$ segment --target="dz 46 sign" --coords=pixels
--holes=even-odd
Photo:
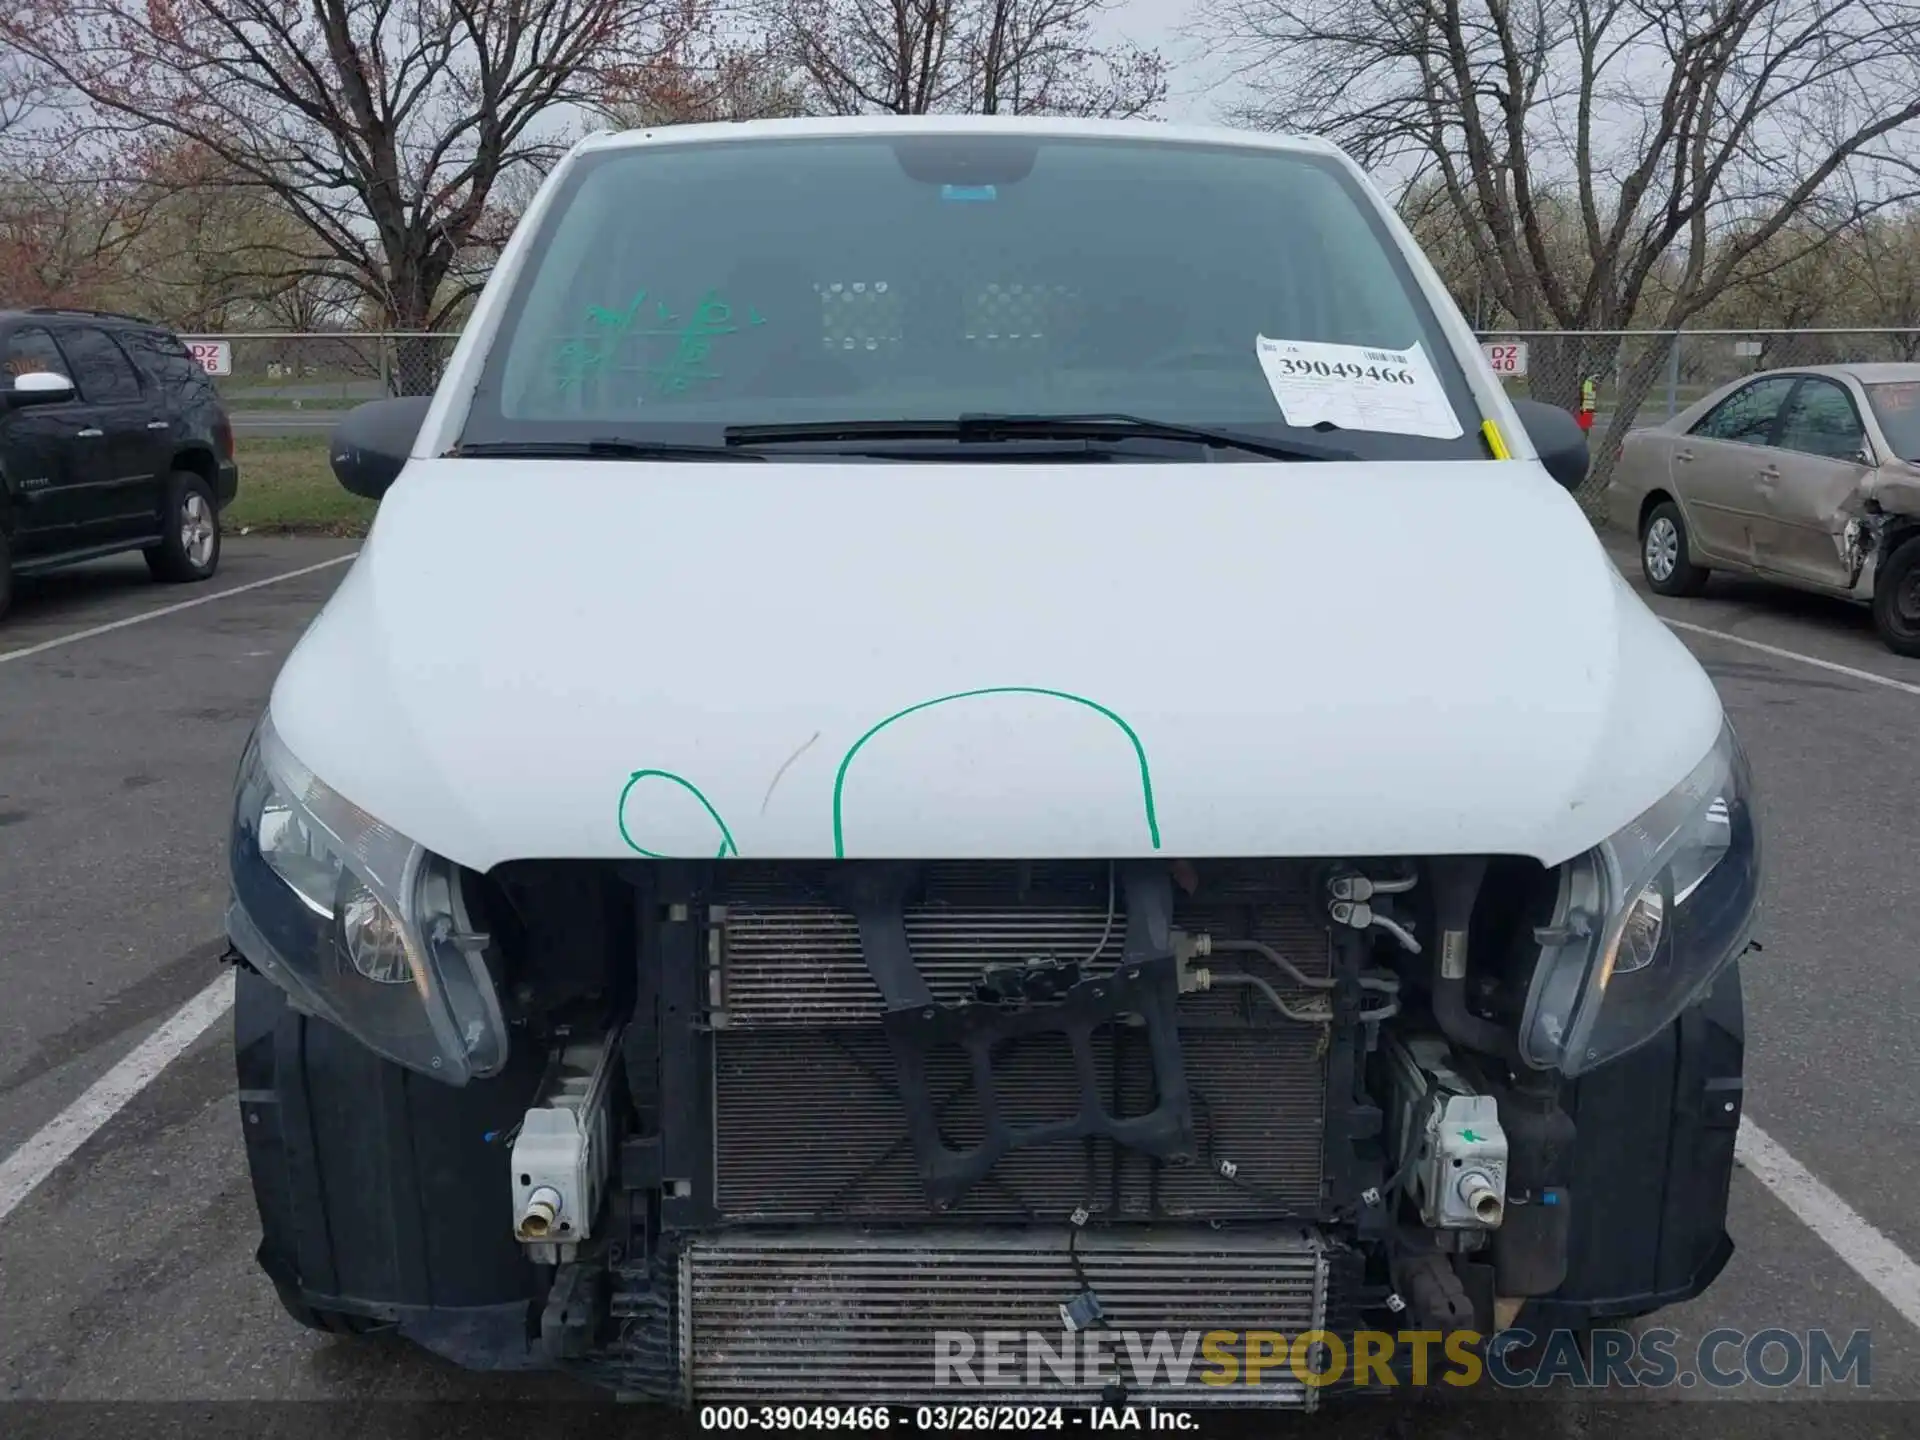
[[[231,342],[222,340],[190,340],[186,342],[195,362],[208,374],[214,376],[229,376],[231,372],[232,353]]]
[[[1484,342],[1482,348],[1490,368],[1500,377],[1525,377],[1528,372],[1528,345],[1524,342],[1512,341]]]

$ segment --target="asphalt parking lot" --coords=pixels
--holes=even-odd
[[[221,855],[232,766],[280,663],[345,569],[353,542],[230,539],[219,579],[192,590],[152,586],[137,555],[25,584],[0,632],[0,1398],[0,1433],[49,1422],[40,1401],[192,1402],[177,1413],[209,1418],[213,1401],[520,1400],[545,1403],[585,1395],[556,1377],[470,1377],[400,1345],[323,1339],[286,1319],[251,1260],[257,1232],[239,1138],[228,1027],[217,1020],[101,1124],[86,1092],[217,978],[224,890]],[[1920,1407],[1840,1402],[1920,1399],[1920,1172],[1920,1008],[1913,1004],[1918,866],[1920,664],[1884,652],[1861,611],[1752,584],[1719,580],[1696,602],[1654,601],[1713,675],[1752,755],[1766,810],[1771,876],[1763,954],[1748,957],[1747,1167],[1735,1180],[1731,1225],[1739,1250],[1717,1286],[1659,1322],[1695,1339],[1718,1326],[1871,1332],[1870,1385],[1825,1390],[1814,1403],[1741,1407],[1740,1433],[1894,1433],[1920,1428]],[[1598,1409],[1565,1403],[1509,1422],[1497,1406],[1413,1412],[1401,1434],[1696,1434],[1699,1407]],[[373,1410],[369,1432],[455,1433],[464,1422],[430,1411]],[[1693,1387],[1686,1399],[1809,1400],[1808,1390]],[[77,1139],[77,1149],[48,1170],[44,1157]],[[1637,581],[1629,544],[1620,541],[1621,566]]]

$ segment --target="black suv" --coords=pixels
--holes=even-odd
[[[215,574],[220,554],[220,513],[238,491],[231,425],[210,380],[177,334],[135,317],[84,311],[34,309],[0,312],[0,574],[0,616],[9,606],[12,577],[135,549],[142,551],[156,580],[175,582],[203,581]]]

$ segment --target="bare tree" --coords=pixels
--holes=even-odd
[[[789,118],[808,113],[804,80],[774,34],[746,30],[716,5],[707,5],[668,48],[626,77],[620,88],[607,94],[604,111],[616,124],[631,128],[690,123]]]
[[[1101,44],[1094,34],[1094,24],[1112,0],[768,0],[769,30],[806,79],[809,108],[828,113],[958,113],[1061,114],[1130,118],[1151,112],[1166,96],[1166,66],[1157,52],[1124,43]]]
[[[7,46],[0,45],[0,143],[12,142],[28,124],[37,108],[46,102],[48,85],[44,71],[27,56]],[[9,143],[8,150],[15,148]]]
[[[288,266],[282,273],[278,283],[252,299],[252,309],[259,319],[246,322],[265,330],[281,330],[298,333],[340,329],[356,318],[360,292],[352,274],[303,266]]]
[[[1817,206],[1778,229],[1767,241],[1749,250],[1742,266],[1698,313],[1697,319],[1710,327],[1758,331],[1747,338],[1759,347],[1742,353],[1751,370],[1861,358],[1856,340],[1808,331],[1879,323],[1861,316],[1848,273],[1856,268],[1872,217],[1862,217],[1853,223],[1824,217],[1825,206]],[[1735,226],[1722,243],[1737,243],[1745,226]]]
[[[141,223],[114,258],[114,273],[102,277],[98,304],[134,309],[166,320],[192,333],[259,325],[266,299],[296,283],[309,247],[303,228],[272,196],[251,185],[198,146],[166,137],[119,161],[140,166],[128,186],[129,206],[139,212]]]
[[[1902,214],[1877,216],[1864,230],[1858,247],[1849,249],[1842,263],[1847,292],[1858,298],[1873,325],[1902,328],[1903,333],[1892,338],[1897,358],[1910,362],[1920,359],[1920,207],[1909,207]]]
[[[1619,329],[1636,322],[1670,330],[1691,320],[1792,223],[1803,242],[1820,244],[1896,193],[1851,188],[1869,172],[1890,173],[1920,111],[1920,5],[1902,0],[1365,0],[1208,0],[1200,30],[1236,62],[1253,96],[1242,117],[1258,125],[1324,132],[1370,165],[1392,167],[1429,185],[1429,199],[1471,249],[1478,282],[1519,329]],[[1645,346],[1627,363],[1587,496],[1602,488],[1614,449],[1666,360],[1666,345]],[[1613,368],[1609,348],[1572,346],[1540,375],[1560,384],[1544,397],[1568,404],[1580,374]]]
[[[971,83],[968,108],[984,114],[1033,113],[1126,117],[1144,114],[1164,100],[1167,86],[1165,61],[1157,52],[1130,45],[1099,45],[1093,37],[1093,23],[1102,6],[1085,0],[988,0],[980,6],[965,44],[965,72]]]
[[[592,100],[623,71],[644,63],[672,38],[679,15],[677,0],[33,0],[0,18],[0,43],[10,45],[88,103],[87,134],[174,138],[215,159],[235,181],[269,195],[297,221],[309,243],[302,273],[351,276],[385,325],[408,331],[434,330],[459,311],[485,277],[474,254],[500,239],[495,190],[516,168],[550,162],[562,142],[556,109]],[[437,375],[437,354],[424,344],[402,358],[399,372],[417,389]]]
[[[150,303],[134,282],[143,238],[150,231],[157,194],[145,157],[63,148],[51,142],[43,127],[46,107],[37,99],[22,102],[0,140],[0,297],[9,305],[118,306]],[[18,99],[19,91],[0,92]]]
[[[67,154],[48,131],[66,99],[45,69],[24,53],[0,43],[0,302],[10,305],[89,304],[116,273],[122,250],[140,230],[131,188],[118,177],[85,162],[91,158]]]

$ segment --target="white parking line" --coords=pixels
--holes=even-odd
[[[1920,1266],[1759,1128],[1743,1116],[1736,1138],[1736,1156],[1738,1163],[1776,1195],[1790,1211],[1913,1326],[1920,1329]]]
[[[1674,629],[1707,636],[1773,656],[1844,675],[1849,678],[1920,696],[1920,685],[1756,641],[1724,631],[1661,616],[1665,624]]]
[[[4,1220],[57,1168],[229,1010],[234,1000],[235,976],[230,969],[182,1007],[57,1116],[0,1163],[0,1222]]]
[[[25,658],[67,645],[295,578],[307,575],[352,560],[359,552],[354,551],[294,570],[161,607],[15,650],[0,652],[0,664]]]

